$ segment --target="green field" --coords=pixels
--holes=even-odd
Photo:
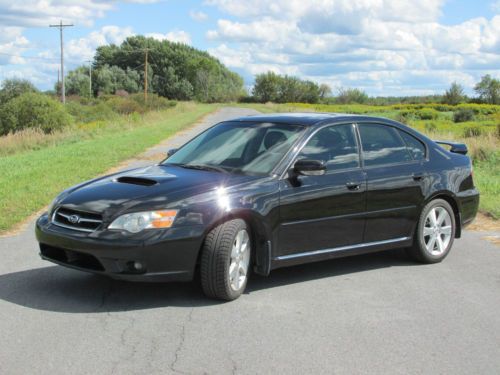
[[[432,139],[458,141],[467,144],[474,164],[474,181],[481,193],[480,210],[496,219],[500,219],[500,106],[496,105],[476,104],[461,104],[457,106],[452,106],[441,104],[401,104],[388,106],[352,105],[330,105],[295,103],[286,104],[248,104],[244,105],[266,113],[275,112],[296,112],[300,111],[348,113],[370,115],[389,118],[402,122],[424,133]],[[454,113],[460,110],[467,110],[473,113],[472,121],[458,122],[453,121]]]
[[[178,131],[192,124],[205,115],[215,110],[219,106],[208,104],[180,103],[174,108],[141,116],[127,116],[118,121],[109,124],[95,123],[86,124],[59,134],[35,136],[37,148],[33,149],[25,145],[26,151],[11,147],[10,155],[0,157],[0,233],[8,230],[48,204],[62,190],[79,182],[95,177],[121,162],[138,154],[172,135]]]

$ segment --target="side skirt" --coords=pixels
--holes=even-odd
[[[412,242],[412,237],[401,237],[401,238],[365,243],[334,248],[316,250],[308,252],[298,253],[279,256],[274,258],[272,264],[273,269],[294,265],[319,261],[324,260],[368,253],[404,247],[411,246]]]

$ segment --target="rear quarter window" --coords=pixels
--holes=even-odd
[[[395,128],[381,124],[360,124],[359,129],[363,151],[363,157],[365,166],[372,166],[399,163],[411,161],[412,158],[405,144]]]
[[[421,160],[425,159],[426,155],[426,148],[424,144],[419,140],[413,136],[404,131],[398,130],[409,151],[412,156],[414,160]]]

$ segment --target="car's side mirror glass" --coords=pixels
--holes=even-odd
[[[305,159],[300,159],[295,162],[293,169],[296,174],[307,176],[316,176],[325,174],[326,170],[326,166],[323,162],[319,160]]]
[[[176,148],[172,149],[169,149],[167,152],[167,157],[169,157],[176,153],[178,149]]]

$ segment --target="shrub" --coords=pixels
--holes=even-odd
[[[466,127],[463,132],[463,136],[467,138],[476,137],[480,136],[482,133],[481,129],[478,127],[474,127],[470,126],[472,127]]]
[[[425,131],[431,133],[431,132],[435,132],[437,130],[437,126],[435,124],[431,123],[426,123],[424,126]]]
[[[453,113],[453,120],[455,123],[471,121],[474,120],[474,110],[465,108],[461,108]]]
[[[147,102],[145,102],[143,93],[139,94],[134,94],[129,96],[129,99],[133,100],[138,103],[142,107],[143,107],[145,111],[156,110],[161,110],[171,108],[177,105],[176,101],[169,100],[156,94],[149,93]]]
[[[39,92],[36,88],[30,81],[22,79],[7,79],[2,82],[2,87],[0,90],[0,105],[7,103],[8,101],[25,93],[34,92]]]
[[[147,110],[135,101],[129,98],[120,97],[116,96],[106,101],[106,104],[115,112],[119,114],[123,114],[127,115],[131,114],[135,112],[139,113],[143,113]]]
[[[103,101],[97,100],[87,100],[89,99],[79,102],[73,101],[67,102],[65,107],[68,112],[72,115],[77,122],[82,123],[87,123],[91,122],[109,120],[113,119],[118,116],[112,109],[112,108]]]
[[[438,118],[439,114],[435,109],[427,108],[422,108],[424,109],[420,109],[416,114],[420,119],[425,120],[433,120]]]
[[[73,119],[65,110],[62,104],[43,94],[30,92],[21,95],[7,102],[0,110],[0,135],[4,135],[13,132],[28,128],[37,128],[41,130],[45,133],[49,133],[62,128],[73,123]]]

